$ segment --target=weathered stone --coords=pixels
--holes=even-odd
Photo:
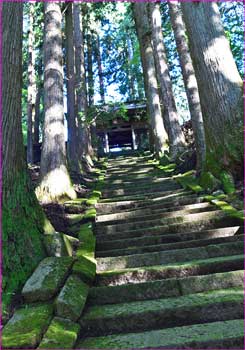
[[[2,342],[3,348],[8,349],[19,349],[36,348],[40,341],[51,320],[54,306],[50,305],[26,306],[16,311],[3,330],[2,338]]]
[[[87,257],[80,256],[78,262],[77,260],[73,266],[73,267],[72,271],[76,274],[86,283],[91,284],[93,281],[95,277],[96,273],[96,260],[93,261],[86,258]]]
[[[66,239],[64,234],[56,232],[52,234],[44,236],[44,242],[45,246],[48,256],[58,257],[67,256],[72,256],[72,248],[70,242]]]
[[[95,251],[95,238],[92,229],[92,225],[89,223],[82,225],[79,232],[79,239],[81,243],[81,245],[77,251],[77,256],[78,258],[83,257],[85,257],[90,260],[94,261]]]
[[[75,321],[79,318],[82,312],[85,305],[89,289],[88,285],[81,281],[81,279],[77,276],[73,275],[69,277],[64,286],[59,294],[55,304],[56,304],[56,312],[58,316],[70,319],[70,320]]]
[[[73,259],[70,257],[60,257],[62,258],[54,257],[48,257],[43,260],[38,266],[32,275],[27,281],[22,291],[22,294],[26,301],[31,302],[48,300],[55,296],[64,283],[68,275],[73,262]]]
[[[71,322],[70,320],[58,317],[55,317],[52,321],[38,348],[39,349],[52,349],[50,348],[58,349],[56,348],[65,349],[71,349],[74,347],[80,328],[79,324]]]
[[[151,349],[155,348],[168,349],[237,349],[243,349],[244,327],[244,322],[241,318],[240,320],[217,322],[172,328],[151,331],[140,333],[116,334],[95,338],[97,337],[87,338],[79,342],[76,348],[85,349],[93,349],[97,348],[102,349],[110,349],[114,348],[118,349],[145,348]]]

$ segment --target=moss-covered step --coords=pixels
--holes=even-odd
[[[217,228],[220,228],[234,226],[241,224],[239,220],[231,217],[225,213],[221,212],[219,216],[215,215],[211,215],[215,212],[211,212],[205,217],[201,221],[201,217],[199,220],[176,223],[171,224],[139,229],[135,230],[116,232],[117,233],[96,234],[96,241],[99,242],[133,238],[146,236],[152,235],[175,234],[180,232],[183,233],[199,231]]]
[[[168,278],[192,276],[205,275],[213,273],[217,273],[243,269],[244,265],[244,254],[220,257],[204,259],[194,260],[187,262],[174,263],[165,265],[152,266],[148,266],[137,268],[128,268],[119,270],[105,271],[97,274],[96,281],[97,279],[97,286],[108,286],[144,282]]]
[[[4,349],[28,349],[36,348],[40,341],[43,335],[46,331],[52,318],[53,310],[53,306],[50,304],[44,304],[42,305],[35,305],[37,306],[26,305],[22,308],[16,311],[12,317],[6,325],[3,330],[2,337],[2,345]]]
[[[153,219],[146,217],[142,217],[140,221],[138,218],[132,222],[121,223],[109,225],[104,225],[96,224],[95,233],[103,234],[119,232],[124,231],[137,230],[142,228],[153,227],[162,225],[166,225],[174,223],[191,222],[211,219],[215,217],[216,218],[222,218],[227,215],[227,214],[220,210],[216,210],[215,206],[209,206],[203,210],[205,211],[197,210],[192,210],[190,214],[188,211],[176,211],[168,213],[164,213],[163,215],[159,214]]]
[[[81,315],[84,308],[86,302],[89,289],[89,286],[82,281],[77,275],[71,275],[67,280],[65,284],[59,294],[55,302],[56,312],[57,316],[69,319],[75,322]]]
[[[90,285],[91,285],[95,278],[96,272],[96,260],[92,261],[85,257],[87,256],[80,255],[78,260],[74,263],[72,270],[73,273],[77,275],[86,283]]]
[[[161,217],[165,215],[175,215],[176,212],[191,213],[197,212],[198,210],[203,211],[208,208],[217,208],[208,202],[203,202],[199,203],[195,203],[187,205],[179,206],[173,206],[169,208],[151,209],[153,208],[139,209],[124,212],[120,212],[112,214],[97,215],[96,220],[96,224],[105,225],[116,224],[124,221],[131,222],[142,220],[142,216],[144,220],[150,219],[154,219],[158,217]]]
[[[95,243],[96,243],[92,228],[92,223],[88,223],[81,226],[80,225],[80,230],[78,234],[79,239],[81,243],[80,247],[79,247],[76,252],[76,256],[79,260],[80,257],[84,257],[92,261],[94,261],[95,251]]]
[[[144,244],[146,245],[139,247],[132,247],[120,249],[100,251],[97,251],[96,256],[99,257],[113,257],[118,256],[138,254],[142,254],[152,252],[165,251],[198,247],[203,247],[212,244],[218,244],[222,243],[235,242],[240,240],[244,240],[244,235],[238,235],[234,236],[222,237],[217,238],[190,240],[180,242],[151,245]]]
[[[156,198],[148,200],[132,201],[120,201],[116,202],[116,201],[109,203],[100,203],[96,204],[97,214],[107,214],[116,213],[122,211],[122,210],[128,212],[133,210],[149,208],[147,209],[154,209],[152,210],[159,209],[172,208],[173,206],[197,203],[204,202],[204,197],[194,194],[190,192],[182,192],[182,193],[169,196],[162,198]]]
[[[146,266],[150,266],[173,263],[176,262],[187,262],[196,259],[214,258],[215,257],[242,254],[244,250],[244,245],[243,238],[238,241],[219,244],[210,244],[204,247],[197,247],[193,248],[179,249],[168,251],[163,251],[157,252],[123,256],[102,258],[97,258],[97,271],[102,271],[116,269],[114,270],[135,267]]]
[[[237,270],[228,272],[197,276],[193,276],[181,278],[176,278],[146,282],[134,284],[126,284],[117,286],[97,287],[90,288],[88,302],[91,305],[116,304],[134,301],[147,300],[160,298],[175,297],[188,294],[213,290],[239,287],[243,287],[244,283],[244,270]]]
[[[229,227],[221,228],[199,231],[185,232],[183,233],[179,232],[171,234],[155,235],[146,235],[141,237],[125,239],[107,240],[96,241],[96,250],[98,257],[101,252],[105,252],[105,255],[107,250],[112,250],[123,249],[125,251],[139,247],[145,247],[153,245],[159,245],[169,243],[174,243],[186,241],[191,240],[213,239],[223,237],[228,237],[232,236],[236,234],[241,234],[244,232],[242,227],[238,226],[233,226]]]
[[[94,337],[82,339],[76,346],[77,349],[120,349],[143,348],[152,349],[156,348],[167,349],[236,349],[243,349],[244,335],[244,319],[235,319],[235,320],[216,322],[164,329],[156,330],[147,332],[139,333],[117,334],[109,335],[102,337]]]
[[[138,301],[127,303],[96,306],[89,307],[83,316],[80,321],[82,331],[86,332],[90,335],[103,335],[107,334],[140,331],[163,328],[219,321],[223,321],[238,318],[243,318],[243,304],[244,292],[243,288],[231,288],[186,295],[185,296],[143,301]]]
[[[147,184],[144,186],[132,186],[129,188],[109,189],[104,190],[102,198],[109,198],[117,196],[129,196],[141,194],[153,193],[158,192],[156,193],[161,193],[164,191],[173,191],[181,188],[180,185],[175,182],[171,182],[166,184],[157,184],[153,185]]]
[[[53,256],[57,257],[68,256],[72,256],[73,254],[73,248],[71,243],[71,239],[69,239],[67,235],[63,234],[64,233],[55,232],[55,233],[47,235],[44,236],[44,242],[46,250],[48,256],[52,257]]]
[[[55,317],[52,321],[39,346],[38,349],[72,349],[76,342],[80,329],[80,325],[71,321],[70,320],[58,317]]]
[[[55,296],[59,290],[63,285],[70,271],[73,261],[72,257],[50,257],[43,259],[32,275],[27,281],[22,291],[22,295],[27,302],[38,302],[48,300]]]

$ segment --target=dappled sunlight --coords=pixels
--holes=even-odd
[[[68,174],[66,166],[62,165],[52,170],[45,175],[42,180],[40,185],[37,187],[36,192],[37,198],[43,203],[47,203],[59,200],[76,199],[76,193],[73,188]]]

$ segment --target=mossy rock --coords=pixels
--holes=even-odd
[[[230,194],[234,193],[235,191],[235,186],[233,178],[231,174],[225,171],[222,171],[220,175],[220,177],[225,193]]]
[[[14,348],[19,349],[35,348],[41,340],[42,336],[49,324],[51,320],[53,312],[53,306],[49,304],[48,305],[44,305],[32,306],[26,306],[16,311],[3,330],[2,338],[2,342],[3,348],[8,349]]]
[[[86,302],[89,289],[88,285],[83,282],[79,277],[75,275],[71,275],[67,280],[64,286],[58,296],[55,303],[56,307],[56,314],[61,317],[67,318],[73,321],[77,321],[81,314],[84,308]]]
[[[84,220],[86,220],[86,222],[89,221],[95,221],[96,215],[96,209],[94,208],[93,208],[86,210],[86,211],[84,215]]]
[[[64,283],[69,273],[71,267],[73,263],[73,259],[70,257],[50,257],[43,259],[32,275],[27,281],[22,291],[22,294],[25,300],[29,302],[36,302],[48,300],[55,296]]]
[[[61,233],[56,232],[53,234],[45,235],[44,240],[45,247],[47,252],[47,255],[53,257],[72,256],[72,254],[73,250],[69,240],[65,237],[65,235]]]
[[[95,252],[95,248],[96,240],[92,230],[92,224],[90,223],[86,223],[80,227],[80,230],[78,236],[81,244],[76,253],[77,258],[79,259],[82,257],[86,258],[94,262]]]
[[[66,349],[71,349],[74,347],[80,328],[79,324],[73,322],[67,319],[61,318],[56,316],[52,321],[38,348],[39,349],[49,349],[53,348],[55,349],[59,348]]]
[[[81,213],[79,214],[69,214],[66,216],[66,220],[67,219],[70,226],[73,226],[81,222],[82,222],[85,217],[85,214]]]
[[[83,256],[79,256],[79,260],[75,262],[72,269],[73,273],[79,275],[79,276],[85,283],[92,284],[92,283],[94,280],[96,273],[96,261],[92,261]]]
[[[221,186],[221,182],[210,172],[204,172],[201,176],[200,181],[200,185],[205,189],[212,192],[213,191],[219,189]]]

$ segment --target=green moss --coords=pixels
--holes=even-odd
[[[4,328],[2,336],[2,344],[4,348],[35,348],[40,341],[43,333],[50,323],[53,311],[53,305],[48,305],[30,306],[26,305],[25,307],[16,311],[13,316]]]
[[[77,321],[81,314],[85,305],[87,298],[89,288],[88,285],[83,282],[79,277],[75,275],[71,275],[67,280],[65,284],[59,294],[57,298],[55,303],[56,309],[56,314],[61,317],[67,318],[73,321]]]
[[[83,217],[84,220],[89,221],[94,221],[96,217],[96,209],[94,208],[90,208],[92,209],[87,209]]]
[[[236,218],[240,220],[242,225],[244,222],[244,214],[243,210],[239,211],[229,204],[227,202],[216,199],[212,199],[211,202],[212,203],[216,205],[217,207],[223,211],[228,215],[234,218]]]
[[[77,251],[77,254],[76,254],[78,258],[82,257],[86,257],[88,259],[92,261],[94,261],[95,251],[95,242],[96,242],[92,229],[92,225],[89,223],[82,225],[79,232],[79,239],[81,243],[81,245]]]
[[[79,325],[68,320],[59,317],[55,317],[52,321],[41,343],[37,349],[50,349],[54,348],[55,349],[59,348],[66,349],[72,349],[74,346],[80,329]]]
[[[185,189],[191,189],[193,192],[198,193],[202,192],[203,190],[203,189],[199,184],[198,180],[194,175],[194,171],[188,171],[188,172],[174,176],[174,179]]]
[[[215,177],[211,172],[203,172],[199,181],[200,181],[200,185],[205,189],[212,192],[213,191],[221,187],[221,182],[216,178]]]
[[[86,258],[87,257],[79,254],[78,259],[73,266],[73,270],[72,268],[73,273],[74,273],[80,276],[80,277],[85,283],[92,284],[96,274],[96,261],[92,261]]]
[[[220,177],[225,193],[230,194],[234,193],[235,192],[235,188],[234,181],[232,175],[225,171],[222,171],[220,175]]]
[[[62,286],[68,275],[71,267],[73,263],[73,259],[70,257],[48,257],[43,260],[38,266],[32,275],[27,281],[22,291],[23,298],[29,302],[35,302],[49,300],[55,295]]]
[[[20,290],[26,280],[31,274],[40,261],[46,256],[45,248],[43,242],[44,233],[51,233],[54,231],[52,226],[45,216],[42,209],[39,205],[32,189],[28,178],[26,172],[15,175],[15,180],[10,189],[6,188],[7,184],[5,181],[3,184],[3,190],[4,196],[2,210],[2,242],[3,252],[2,250],[4,264],[3,269],[4,286],[3,293],[3,320],[8,316],[8,308],[14,295]]]

